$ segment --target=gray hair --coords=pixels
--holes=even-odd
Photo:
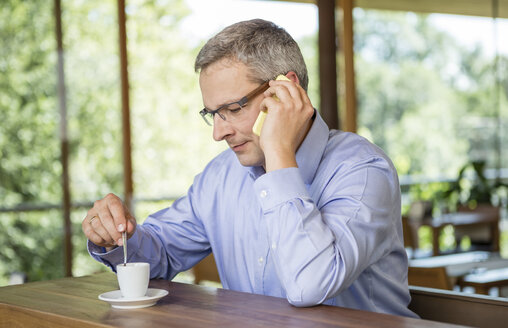
[[[286,74],[290,71],[296,72],[303,90],[307,90],[308,84],[308,72],[302,54],[298,45],[286,30],[271,22],[260,19],[253,19],[236,23],[225,28],[206,43],[199,52],[195,62],[195,72],[206,69],[210,65],[222,59],[238,60],[248,67],[251,75],[249,78],[260,83],[274,78],[280,74]]]

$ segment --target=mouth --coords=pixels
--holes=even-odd
[[[230,145],[230,147],[234,152],[238,152],[244,150],[246,148],[246,144],[248,143],[247,141],[236,145]]]

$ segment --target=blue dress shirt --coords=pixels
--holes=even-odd
[[[308,306],[326,304],[405,316],[416,316],[407,308],[410,298],[407,281],[408,260],[403,245],[400,205],[400,190],[396,171],[391,162],[380,149],[358,135],[329,129],[320,116],[316,115],[311,129],[296,153],[298,168],[287,168],[265,173],[262,167],[243,167],[229,148],[212,160],[201,174],[197,175],[186,196],[179,199],[170,207],[150,215],[128,241],[129,262],[145,261],[151,264],[151,278],[171,279],[178,273],[192,267],[213,251],[222,285],[227,289],[286,298],[294,306]],[[122,250],[117,248],[107,253],[89,241],[88,248],[93,257],[113,268],[124,260]]]

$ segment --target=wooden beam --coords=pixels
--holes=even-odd
[[[335,23],[335,0],[317,0],[319,19],[319,56],[320,90],[320,97],[321,101],[320,106],[321,113],[324,120],[330,128],[337,129],[339,128],[337,85],[337,67],[336,63],[337,45]]]
[[[58,82],[58,95],[60,118],[60,136],[61,154],[62,176],[62,193],[63,197],[62,206],[64,234],[63,248],[64,252],[64,266],[65,276],[72,276],[72,234],[70,214],[71,203],[69,171],[69,148],[67,128],[67,117],[66,94],[64,68],[63,37],[61,15],[61,0],[54,0],[55,31],[56,35],[58,62],[57,60]]]
[[[353,6],[366,9],[375,9],[401,11],[410,11],[418,13],[432,13],[449,14],[464,15],[488,17],[492,17],[492,1],[464,0],[422,0],[418,1],[410,0],[355,0]],[[508,0],[498,0],[499,7],[498,10],[498,18],[508,18]],[[307,3],[316,3],[316,0],[278,0],[281,1]]]
[[[122,119],[123,169],[124,169],[123,179],[124,185],[124,201],[127,207],[133,213],[133,206],[132,202],[133,194],[132,164],[131,151],[131,138],[130,115],[129,90],[128,67],[127,41],[126,32],[125,0],[119,0],[117,1],[119,41],[120,63],[121,87]]]
[[[355,6],[356,6],[368,9],[379,9],[403,11],[411,11],[421,13],[433,13],[450,14],[475,16],[492,17],[492,12],[493,2],[489,0],[488,1],[466,0],[450,0],[446,1],[438,0],[412,1],[414,0],[355,0]],[[499,17],[504,18],[508,18],[508,0],[498,0],[499,6]]]
[[[354,25],[353,16],[353,0],[341,0],[341,4],[343,12],[343,24],[342,33],[343,31],[342,39],[344,66],[345,92],[345,106],[344,119],[341,128],[342,130],[356,133],[357,129],[357,109],[355,77],[354,60],[354,34],[353,23]]]

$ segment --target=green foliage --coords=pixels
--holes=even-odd
[[[426,15],[357,9],[355,13],[355,31],[356,73],[358,93],[359,133],[367,137],[384,149],[393,160],[400,175],[422,176],[435,179],[454,178],[459,169],[471,159],[484,159],[490,168],[496,164],[498,153],[495,145],[499,136],[494,77],[494,60],[478,48],[470,51],[459,45],[446,33],[438,30],[431,25]],[[506,104],[506,92],[500,95],[501,106]],[[501,56],[499,63],[505,63],[506,58]],[[508,163],[506,155],[502,163]]]
[[[60,177],[58,130],[58,113],[56,109],[55,44],[52,37],[53,33],[52,3],[45,1],[21,1],[11,0],[2,2],[0,9],[0,170],[0,198],[3,206],[12,206],[19,203],[48,202],[58,202],[61,197],[59,189]]]
[[[58,278],[64,276],[63,263],[63,232],[61,214],[59,210],[53,210],[42,212],[30,212],[0,215],[0,259],[0,285],[6,284],[8,275],[14,272],[24,272],[27,276],[27,280],[32,281]]]
[[[485,176],[486,162],[484,161],[473,161],[466,164],[460,169],[457,180],[454,181],[438,196],[447,201],[452,208],[456,208],[459,204],[474,208],[480,204],[492,204],[496,206],[499,206],[500,193],[508,187],[507,185],[498,180],[490,180]]]
[[[454,250],[456,247],[456,243],[452,226],[446,226],[441,232],[439,236],[439,240],[440,250],[444,252]],[[428,251],[432,251],[432,229],[428,226],[423,226],[418,229],[418,237],[419,249]],[[463,246],[467,248],[467,241],[466,239]]]
[[[63,21],[66,83],[67,87],[68,123],[70,150],[71,193],[73,199],[96,199],[110,191],[121,195],[123,187],[121,124],[121,113],[118,47],[118,33],[116,18],[116,5],[115,1],[81,0],[63,2]]]
[[[61,200],[60,181],[61,172],[58,129],[59,117],[56,94],[56,46],[54,35],[53,3],[49,1],[31,1],[11,0],[2,2],[0,9],[0,183],[1,207],[14,206],[18,204],[49,203],[57,203]],[[29,281],[63,277],[62,238],[63,234],[61,214],[57,209],[44,212],[31,212],[7,214],[0,214],[0,284],[5,284],[10,273],[18,271],[26,274]]]

